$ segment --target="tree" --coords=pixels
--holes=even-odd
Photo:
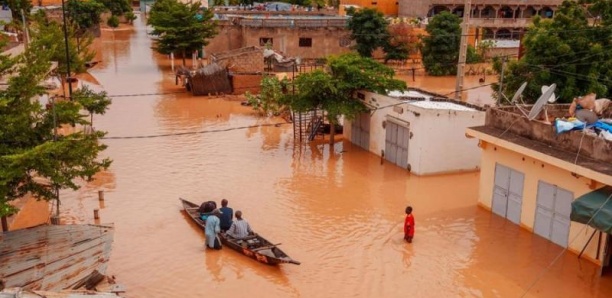
[[[93,43],[93,36],[86,34],[80,38],[75,37],[76,28],[73,26],[67,26],[68,38],[69,60],[67,60],[66,53],[66,49],[62,25],[55,21],[51,21],[46,18],[45,14],[41,12],[35,16],[36,23],[32,27],[32,35],[33,39],[30,46],[32,48],[48,54],[50,61],[55,61],[59,63],[56,71],[61,80],[62,86],[66,81],[68,64],[69,62],[71,72],[78,73],[86,71],[85,64],[93,59],[96,54],[88,48]]]
[[[95,92],[88,87],[84,86],[78,90],[73,93],[73,99],[80,104],[83,108],[89,112],[90,116],[90,125],[93,126],[93,115],[96,114],[102,115],[106,113],[107,107],[111,104],[111,100],[108,97],[105,91],[99,93]]]
[[[31,1],[29,0],[5,0],[6,3],[11,10],[12,17],[14,21],[16,21],[20,23],[22,22],[22,10],[24,11],[26,19],[27,19],[33,6]]]
[[[133,10],[129,1],[127,0],[94,0],[99,2],[103,5],[110,11],[112,15],[117,16],[121,16],[128,12],[130,12]]]
[[[327,119],[331,126],[330,133],[330,144],[334,144],[334,128],[342,115],[349,120],[354,118],[361,113],[368,110],[363,102],[356,98],[357,91],[364,90],[385,94],[391,90],[406,90],[406,82],[394,79],[394,70],[372,59],[351,53],[338,56],[328,57],[328,71],[316,70],[312,72],[299,75],[295,80],[296,95],[291,95],[290,107],[299,112],[309,111],[315,109],[324,109]]]
[[[511,61],[504,70],[503,93],[510,98],[523,82],[527,81],[528,85],[523,94],[527,102],[534,102],[541,94],[541,86],[555,83],[557,87],[555,93],[559,98],[559,102],[569,102],[576,96],[592,92],[596,93],[600,97],[612,96],[612,54],[609,50],[612,46],[612,34],[610,0],[596,0],[590,1],[593,5],[588,8],[573,1],[564,1],[552,19],[535,18],[532,25],[524,36],[523,43],[525,50],[524,56],[519,61]],[[599,15],[601,22],[590,25],[587,19],[587,9],[594,15]],[[498,60],[495,66],[497,71],[501,74],[501,64]],[[494,83],[493,90],[497,93],[499,85]]]
[[[434,76],[453,75],[457,73],[457,68],[461,31],[460,25],[461,21],[458,16],[445,11],[433,17],[426,29],[428,36],[423,36],[422,41],[423,45],[421,50],[423,63],[427,73]]]
[[[112,28],[117,28],[119,25],[119,18],[117,16],[113,15],[107,20],[107,25]]]
[[[414,49],[418,41],[417,37],[413,34],[413,26],[407,23],[401,22],[401,23],[389,25],[388,28],[389,37],[387,41],[383,46],[383,50],[385,51],[385,64],[390,60],[398,60],[402,61],[408,59],[410,51]]]
[[[79,189],[78,179],[90,180],[96,172],[107,168],[112,162],[108,159],[97,160],[98,154],[107,147],[98,141],[105,133],[100,131],[90,134],[76,133],[61,135],[55,133],[56,129],[65,125],[88,125],[89,123],[80,112],[83,107],[79,101],[55,101],[46,106],[42,105],[36,96],[44,93],[44,89],[38,84],[48,76],[52,51],[44,51],[40,43],[33,42],[24,54],[11,59],[16,69],[16,75],[9,79],[7,89],[0,91],[0,126],[4,129],[0,130],[0,217],[12,215],[17,210],[10,202],[28,193],[39,199],[50,200],[58,200],[59,189],[67,188]]]
[[[74,24],[78,29],[80,33],[98,26],[101,20],[101,15],[106,9],[104,5],[94,0],[87,0],[83,1],[77,0],[68,0],[66,4],[67,16]]]
[[[382,13],[375,9],[368,8],[364,8],[357,11],[353,8],[347,9],[347,12],[351,17],[348,21],[347,26],[350,31],[351,29],[351,40],[355,40],[356,44],[354,48],[362,57],[371,57],[373,51],[380,47],[383,47],[389,44],[389,34],[387,30],[388,23],[385,19]]]
[[[247,101],[254,109],[259,111],[262,115],[279,115],[287,110],[286,101],[287,85],[288,83],[286,79],[280,80],[275,76],[265,76],[261,82],[261,92],[256,96],[248,92],[246,93]]]
[[[177,2],[177,0],[158,0],[152,6],[148,21],[148,24],[152,25],[154,29],[151,34],[159,37],[155,48],[159,53],[166,54],[177,52],[182,54],[183,61],[183,65],[187,64],[185,60],[187,53],[202,49],[202,47],[208,44],[208,39],[214,37],[217,33],[216,23],[212,20],[213,14],[212,10],[204,9],[200,9],[199,2],[188,4]]]

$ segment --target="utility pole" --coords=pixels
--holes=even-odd
[[[67,75],[66,80],[68,84],[69,96],[69,100],[72,101],[72,90],[70,74],[71,74],[70,65],[70,57],[69,48],[68,35],[67,28],[66,11],[65,2],[66,1],[62,0],[62,4],[63,26],[64,35],[65,47],[66,61],[67,71]]]
[[[460,44],[460,49],[457,68],[457,73],[455,95],[455,100],[461,100],[461,93],[463,89],[464,67],[466,62],[467,52],[467,46],[469,31],[469,25],[471,14],[471,0],[465,0],[462,25]]]
[[[503,91],[502,93],[504,79],[504,75],[505,67],[507,56],[502,56],[502,62],[500,78],[499,86],[498,91],[498,100],[497,98],[498,105],[501,104],[501,101],[503,97]],[[514,104],[512,101],[510,104]]]
[[[27,50],[30,42],[29,33],[26,20],[25,13],[23,9],[21,9],[22,19],[23,24],[24,40],[24,49]]]

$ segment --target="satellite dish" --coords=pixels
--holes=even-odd
[[[553,84],[548,87],[547,88],[545,92],[540,96],[531,109],[529,114],[528,115],[529,120],[531,120],[535,119],[542,110],[544,106],[548,101],[556,88],[556,84]]]
[[[557,99],[554,93],[552,93],[552,95],[547,99],[548,103],[552,103],[556,102]],[[541,91],[543,95],[550,87],[545,85],[544,85],[542,86],[541,87]]]
[[[527,85],[527,82],[524,82],[515,93],[511,101],[512,104],[517,103],[518,98],[521,96],[525,89]]]

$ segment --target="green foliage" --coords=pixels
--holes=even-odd
[[[208,39],[214,37],[217,33],[216,23],[212,19],[214,14],[211,10],[199,8],[199,2],[188,4],[182,3],[175,0],[158,0],[153,5],[149,17],[148,22],[154,29],[151,34],[159,37],[155,48],[159,53],[168,54],[175,52],[181,53],[183,57],[183,65],[185,65],[185,58],[187,54],[200,49],[209,43]]]
[[[9,79],[7,89],[0,92],[0,126],[4,129],[0,130],[0,216],[10,215],[18,210],[11,205],[11,201],[28,193],[40,199],[50,200],[57,199],[55,189],[69,188],[78,189],[78,179],[91,179],[95,173],[108,167],[110,163],[109,159],[97,160],[98,154],[107,147],[97,142],[104,132],[89,134],[78,133],[54,136],[55,128],[73,124],[86,125],[90,123],[79,113],[83,107],[78,101],[58,101],[47,106],[41,105],[36,96],[45,92],[38,84],[48,76],[52,52],[40,51],[40,48],[30,47],[24,54],[11,59],[17,70],[15,76]],[[91,91],[82,95],[100,96]],[[96,113],[105,112],[100,109],[96,109]]]
[[[541,94],[540,86],[556,83],[557,87],[556,95],[560,97],[559,102],[569,102],[576,96],[592,92],[596,93],[600,97],[612,96],[612,52],[608,49],[612,48],[612,19],[609,6],[610,0],[593,0],[594,5],[589,8],[591,13],[601,16],[601,22],[591,26],[587,20],[587,12],[586,8],[573,1],[564,1],[559,8],[553,19],[543,19],[536,17],[531,28],[527,32],[523,40],[525,55],[519,60],[508,63],[504,73],[504,88],[502,92],[510,98],[523,82],[528,81],[527,88],[523,94],[527,102],[534,102]],[[496,70],[501,74],[501,63],[496,63]],[[493,84],[493,90],[498,91],[499,85]]]
[[[83,108],[89,112],[91,118],[90,120],[90,124],[93,125],[93,115],[95,114],[104,115],[108,107],[112,102],[110,98],[108,98],[107,93],[104,91],[97,93],[90,89],[86,86],[84,86],[72,93],[74,101],[78,102]]]
[[[119,25],[119,18],[117,16],[113,15],[107,20],[107,25],[112,28],[117,28]]]
[[[100,3],[95,0],[68,0],[66,3],[68,13],[67,16],[75,25],[80,31],[90,29],[96,27],[100,23],[101,19],[101,14],[107,9],[104,5]]]
[[[2,2],[5,2],[11,10],[12,17],[14,21],[16,21],[20,23],[22,22],[22,14],[21,9],[25,12],[26,21],[27,20],[31,10],[33,6],[31,0],[6,0]]]
[[[63,81],[65,80],[67,69],[66,49],[62,25],[54,21],[50,21],[42,15],[36,15],[36,24],[33,25],[31,31],[33,39],[29,47],[40,53],[45,52],[49,57],[50,61],[58,61],[57,73],[59,73]],[[71,72],[78,73],[86,71],[85,63],[91,61],[96,54],[88,48],[93,41],[93,37],[87,34],[77,39],[75,35],[76,28],[72,26],[67,26],[70,64]]]
[[[479,54],[476,50],[475,48],[470,45],[469,44],[467,48],[466,63],[468,64],[472,64],[477,63],[484,62],[484,57]]]
[[[348,119],[353,119],[361,113],[368,110],[363,102],[355,98],[357,91],[364,90],[385,94],[391,90],[406,90],[406,82],[394,79],[394,70],[370,58],[365,58],[353,53],[337,56],[333,56],[328,59],[328,65],[329,71],[316,70],[312,72],[299,75],[295,81],[296,94],[290,96],[291,99],[289,103],[292,109],[301,112],[317,109],[322,109],[326,111],[327,119],[330,124],[338,124],[339,119],[342,115]],[[333,136],[330,141],[333,142]]]
[[[421,50],[423,58],[423,64],[428,74],[435,76],[454,75],[457,71],[457,66],[459,51],[461,31],[460,25],[461,19],[455,15],[445,11],[433,17],[425,29],[429,35],[422,38],[423,45]]]
[[[249,93],[246,94],[247,102],[256,110],[265,115],[279,115],[287,110],[285,95],[287,88],[287,79],[280,80],[275,76],[265,76],[261,82],[261,91],[259,95],[253,95]]]
[[[347,12],[352,17],[348,20],[347,27],[351,32],[351,36],[350,38],[356,42],[355,49],[362,57],[371,57],[373,51],[380,47],[389,46],[389,34],[387,30],[388,23],[381,12],[375,9],[366,8],[356,11],[351,7]]]
[[[131,11],[130,11],[125,14],[126,20],[127,20],[129,24],[133,24],[133,21],[137,19],[137,16]]]
[[[112,15],[117,16],[121,16],[128,12],[132,12],[132,8],[129,0],[94,0],[99,2],[102,4],[110,11]]]

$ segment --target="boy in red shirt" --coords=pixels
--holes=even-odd
[[[404,238],[408,243],[412,243],[413,235],[414,237],[414,226],[415,228],[414,218],[412,214],[412,207],[408,206],[405,211],[406,215],[404,226]]]

